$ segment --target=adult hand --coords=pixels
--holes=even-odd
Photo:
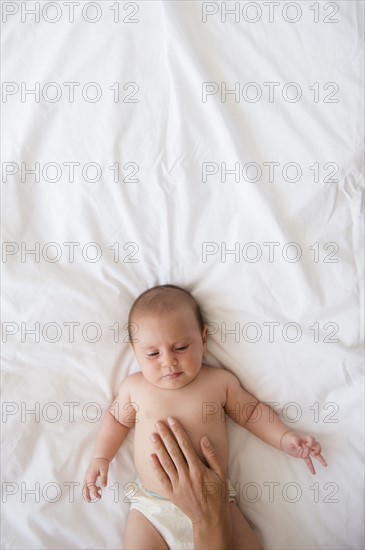
[[[219,461],[217,453],[205,436],[201,440],[201,447],[202,453],[207,462],[207,467],[198,457],[188,436],[181,424],[175,419],[169,417],[168,422],[171,432],[163,421],[159,421],[156,425],[158,432],[151,435],[156,451],[151,457],[152,465],[157,477],[162,484],[164,497],[169,499],[185,513],[192,520],[195,547],[230,549],[232,530],[228,497],[226,475]]]

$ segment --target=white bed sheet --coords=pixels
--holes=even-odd
[[[312,477],[303,464],[262,443],[230,420],[230,477],[238,486],[240,507],[255,526],[265,549],[363,549],[363,386],[362,351],[363,256],[361,243],[363,148],[363,2],[83,2],[71,5],[65,2],[2,2],[3,62],[3,272],[2,549],[120,549],[128,507],[121,490],[134,476],[131,434],[111,466],[109,484],[100,503],[86,504],[81,493],[84,472],[89,460],[102,411],[106,410],[124,377],[138,369],[126,341],[125,325],[130,304],[141,291],[155,284],[171,282],[193,291],[211,324],[207,361],[235,372],[242,384],[262,401],[271,402],[289,426],[319,438],[329,466]],[[28,171],[39,170],[39,178]]]

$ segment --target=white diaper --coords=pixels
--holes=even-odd
[[[163,538],[168,546],[171,550],[186,549],[194,549],[192,525],[191,519],[169,500],[147,490],[143,487],[138,477],[134,483],[130,483],[123,492],[131,504],[131,510],[135,509],[142,513],[157,530]],[[235,502],[236,492],[230,481],[228,480],[229,501]]]

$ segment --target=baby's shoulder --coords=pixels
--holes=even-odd
[[[233,382],[236,380],[238,381],[237,377],[232,373],[226,369],[221,367],[212,367],[206,364],[202,364],[202,371],[204,375],[215,381],[222,384],[228,384]]]
[[[136,388],[140,386],[143,381],[143,377],[142,372],[137,372],[128,376],[121,382],[120,387],[120,391],[124,391],[128,390],[129,391]]]
[[[125,381],[127,381],[130,383],[137,383],[141,381],[142,378],[143,380],[143,375],[141,371],[138,371],[126,377]]]

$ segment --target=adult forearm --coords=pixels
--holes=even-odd
[[[283,423],[270,406],[259,402],[253,410],[244,427],[260,439],[278,449],[281,449],[280,443],[283,436],[286,432],[290,431],[288,427]]]
[[[94,453],[94,457],[105,458],[110,461],[112,460],[128,434],[129,429],[117,420],[110,411],[107,411],[104,417],[96,440]]]

